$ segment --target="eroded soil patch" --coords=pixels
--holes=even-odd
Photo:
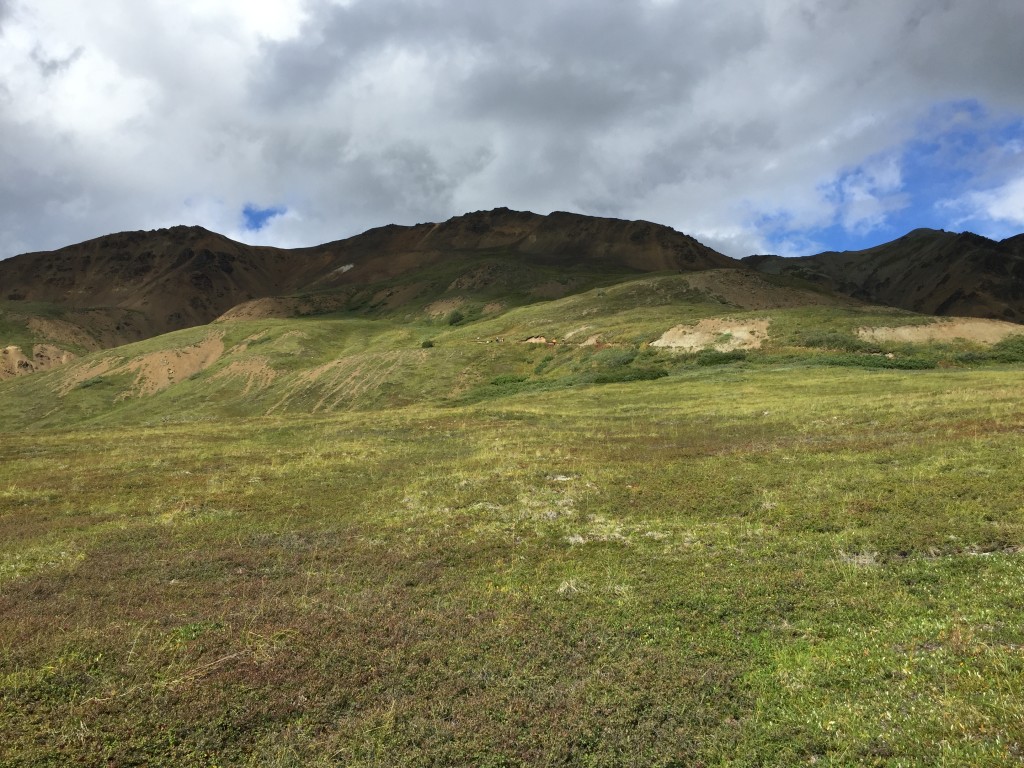
[[[49,344],[34,344],[31,357],[25,355],[22,349],[16,345],[7,346],[0,351],[0,380],[11,378],[57,367],[73,360],[76,356],[72,353]]]
[[[210,366],[220,358],[224,351],[224,345],[221,335],[213,335],[198,343],[181,349],[166,350],[150,353],[130,362],[113,372],[118,373],[136,372],[136,377],[132,390],[123,396],[154,394],[188,378]]]
[[[890,327],[866,327],[857,329],[857,334],[860,338],[871,341],[889,341],[917,343],[936,341],[953,341],[959,339],[985,344],[994,344],[1013,334],[1024,334],[1024,326],[1008,322],[988,319],[970,318],[952,318],[954,319],[919,325],[910,325]]]
[[[739,320],[724,318],[707,318],[692,326],[678,325],[668,330],[657,340],[650,344],[654,347],[670,348],[685,351],[696,351],[712,348],[722,352],[744,349],[758,349],[768,337],[769,319]]]

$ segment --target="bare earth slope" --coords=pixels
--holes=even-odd
[[[776,256],[752,256],[742,260],[744,265],[769,274],[782,274],[804,279],[852,297],[873,303],[884,304],[927,314],[980,317],[1024,322],[1024,234],[998,242],[970,233],[959,234],[919,228],[894,241],[863,251],[829,252],[801,258],[784,258]]]

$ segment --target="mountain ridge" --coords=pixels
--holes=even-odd
[[[1024,322],[1024,235],[1017,235],[998,242],[970,232],[957,233],[918,228],[895,240],[866,249],[840,252],[830,251],[809,256],[789,258],[771,255],[750,256],[740,260],[741,264],[764,273],[791,276],[864,301],[898,307],[925,314],[966,316]]]
[[[345,239],[310,247],[291,249],[247,245],[197,226],[178,226],[167,229],[114,233],[55,250],[22,254],[0,262],[0,297],[9,301],[45,301],[76,309],[110,306],[145,312],[162,332],[207,323],[244,300],[381,281],[436,262],[455,252],[508,251],[531,263],[562,266],[578,261],[613,263],[638,272],[731,266],[733,260],[664,225],[557,212],[546,216],[501,208],[471,213],[434,224],[385,225]]]
[[[442,222],[383,226],[321,245],[291,249],[249,245],[197,226],[114,233],[55,250],[22,254],[0,262],[0,347],[4,352],[4,377],[43,370],[83,354],[217,321],[292,317],[343,311],[370,317],[437,318],[454,312],[472,321],[537,301],[549,300],[652,273],[750,272],[839,299],[889,306],[920,313],[1024,321],[1024,233],[998,242],[973,234],[918,228],[891,242],[858,251],[828,252],[793,259],[763,254],[736,260],[714,251],[692,237],[664,225],[556,211],[548,215],[500,208],[467,213]],[[756,291],[757,281],[743,278],[744,292]],[[709,282],[724,287],[728,281],[716,277]]]

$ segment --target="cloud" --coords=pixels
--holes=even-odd
[[[997,239],[1019,233],[1024,226],[1024,120],[1017,119],[998,126],[987,134],[977,131],[968,131],[954,139],[942,150],[956,154],[960,163],[966,156],[971,167],[970,174],[960,169],[960,176],[967,180],[960,187],[959,194],[940,197],[934,207],[950,220],[956,228],[970,228]]]
[[[1024,178],[1019,178],[997,189],[982,193],[972,193],[972,199],[987,218],[997,222],[1006,222],[1017,227],[1024,226]]]
[[[81,46],[72,51],[69,55],[62,57],[49,57],[37,46],[30,54],[32,60],[35,62],[44,78],[52,77],[67,71],[83,54],[84,50]]]
[[[903,188],[902,176],[898,158],[890,157],[873,161],[841,177],[833,186],[832,194],[839,208],[839,219],[846,230],[865,232],[880,227],[892,211],[898,210],[906,205],[906,197],[901,192]]]
[[[954,214],[957,225],[964,226],[975,226],[980,224],[982,228],[997,234],[992,236],[1007,236],[1019,232],[1024,226],[1024,175],[994,188],[970,192],[959,198],[943,201],[939,204]]]
[[[978,214],[995,222],[1005,222],[1017,227],[1024,226],[1024,178],[1018,178],[996,189],[983,192],[972,193],[969,198],[976,208]]]
[[[956,152],[954,144],[1024,116],[1024,92],[1018,86],[1018,0],[989,0],[982,14],[970,0],[845,0],[691,0],[567,0],[563,2],[478,0],[287,0],[269,5],[233,0],[163,0],[128,5],[102,0],[83,6],[48,0],[21,6],[16,14],[0,0],[0,165],[0,257],[21,249],[49,248],[119,229],[194,222],[251,241],[295,246],[337,239],[386,222],[413,223],[501,205],[544,212],[559,209],[666,222],[732,254],[829,246],[835,239],[880,236],[919,212],[954,220],[965,212],[921,203],[928,193],[922,157],[958,170],[942,177],[944,198],[961,200],[1011,183],[990,160],[1010,138]],[[288,208],[255,232],[245,230],[237,212],[254,199]]]

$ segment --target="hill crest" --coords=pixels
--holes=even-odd
[[[115,233],[52,251],[23,254],[0,262],[0,346],[9,350],[6,376],[43,370],[69,358],[220,320],[283,318],[346,310],[368,318],[435,319],[454,313],[471,320],[494,316],[514,307],[558,298],[652,273],[733,273],[737,279],[712,278],[719,290],[742,297],[741,305],[835,303],[836,297],[929,313],[1024,321],[1024,233],[997,243],[977,235],[920,228],[891,242],[860,251],[830,252],[794,259],[763,255],[734,260],[671,228],[646,221],[631,221],[558,211],[547,215],[498,208],[456,216],[442,222],[378,227],[348,238],[306,248],[290,249],[248,245],[197,226]],[[741,276],[755,274],[770,277],[774,286]],[[775,296],[782,285],[807,291]]]
[[[977,317],[1024,322],[1024,234],[998,242],[970,232],[957,233],[917,228],[894,241],[858,251],[828,252],[797,258],[762,255],[747,257],[739,262],[744,266],[769,274],[790,276],[863,301],[897,307],[925,314]]]
[[[502,251],[528,262],[564,266],[579,262],[619,267],[639,272],[702,269],[733,265],[731,259],[670,228],[648,222],[598,218],[560,212],[545,216],[501,208],[454,217],[442,223],[379,227],[349,238],[309,248],[287,249],[247,245],[194,225],[111,234],[49,252],[26,253],[0,262],[1,298],[10,301],[45,301],[69,308],[116,307],[146,313],[155,332],[165,332],[211,321],[235,305],[250,299],[321,290],[339,285],[372,283],[433,264],[455,252],[484,254]]]

